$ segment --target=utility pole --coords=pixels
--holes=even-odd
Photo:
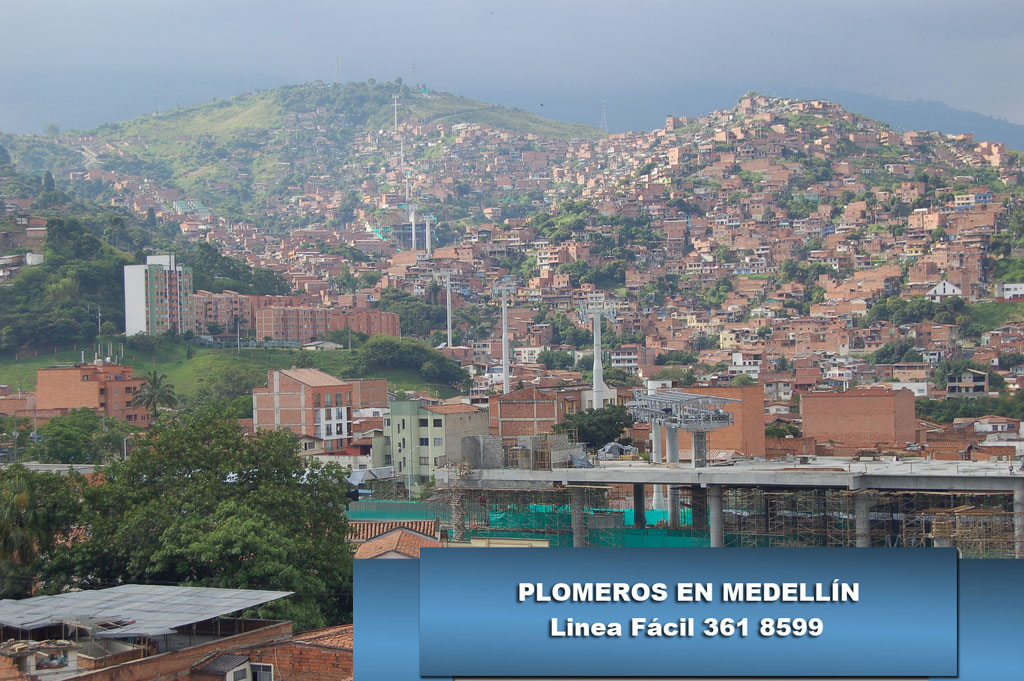
[[[449,328],[449,347],[452,347],[452,274],[450,273],[444,281],[444,292],[445,302],[447,309],[447,328]]]
[[[507,302],[507,288],[501,288],[502,299],[501,303],[502,307],[502,366],[503,388],[503,394],[508,394],[510,390],[509,342],[508,333]]]

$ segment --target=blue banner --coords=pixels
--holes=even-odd
[[[522,550],[436,549],[422,552],[420,571],[420,674],[426,676],[739,676],[764,675],[955,676],[957,672],[957,567],[955,550],[793,549],[767,551],[759,549],[572,549]]]
[[[953,550],[833,549],[546,549],[501,549],[424,549],[422,560],[360,560],[355,562],[355,679],[362,681],[509,676],[534,677],[792,677],[908,676],[983,681],[1024,679],[1024,560],[956,560]],[[633,619],[661,625],[660,636],[632,635]],[[595,635],[596,623],[621,623],[621,636]],[[556,620],[558,634],[569,633],[569,618],[577,636],[552,635],[551,618]],[[809,621],[819,619],[821,629],[812,637]],[[656,584],[665,584],[665,599],[657,599]],[[833,600],[833,584],[847,585],[846,594],[837,589]],[[848,588],[857,584],[856,601]],[[738,623],[746,618],[745,636]]]

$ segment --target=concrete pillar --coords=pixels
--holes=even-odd
[[[667,463],[671,464],[675,464],[679,463],[679,432],[677,427],[666,426],[666,435]]]
[[[661,464],[663,460],[662,445],[662,429],[660,425],[651,423],[651,459],[653,464]],[[664,486],[659,484],[653,485],[652,502],[652,509],[660,510],[665,508],[664,499]]]
[[[584,497],[584,489],[579,487],[572,487],[570,492],[571,496],[571,513],[573,537],[573,544],[574,548],[587,547],[588,541],[586,530],[586,523]]]
[[[1017,480],[1015,485],[1014,492],[1013,507],[1014,515],[1015,557],[1019,559],[1024,557],[1024,480]]]
[[[698,485],[691,485],[691,524],[693,529],[703,531],[708,530],[708,493],[707,489]]]
[[[866,548],[870,547],[870,522],[871,498],[869,493],[865,492],[854,495],[856,546],[858,548]]]
[[[635,483],[633,486],[634,508],[634,527],[642,529],[646,527],[646,504],[645,485],[642,483]]]
[[[670,485],[668,493],[668,524],[671,529],[679,529],[681,526],[681,517],[680,490],[678,485]]]
[[[723,506],[722,499],[722,489],[720,485],[708,485],[707,491],[710,519],[710,546],[713,548],[722,548],[724,544]]]
[[[694,468],[700,468],[707,467],[707,433],[702,431],[693,431],[692,436],[692,463]]]

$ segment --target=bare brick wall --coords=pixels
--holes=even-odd
[[[209,655],[220,652],[225,652],[253,645],[260,645],[289,637],[291,633],[291,622],[284,622],[253,631],[228,637],[175,652],[165,653],[140,660],[101,669],[77,676],[76,681],[80,679],[88,681],[173,681],[190,679],[192,666]]]
[[[807,393],[801,400],[804,435],[821,443],[832,441],[840,443],[848,447],[872,447],[878,444],[902,444],[915,441],[916,426],[913,394],[908,390],[891,391],[887,390],[865,389],[848,391],[843,393],[815,392]]]

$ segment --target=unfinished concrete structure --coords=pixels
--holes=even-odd
[[[661,447],[661,428],[666,429],[667,464],[679,464],[679,430],[689,431],[692,436],[692,464],[694,468],[707,467],[707,436],[709,432],[732,425],[733,415],[723,409],[732,399],[670,390],[648,393],[641,389],[633,391],[634,400],[629,404],[630,413],[636,421],[648,422],[651,426],[652,448],[652,461],[659,464],[662,460]],[[669,487],[669,527],[675,529],[681,527],[680,487],[674,485]],[[634,484],[634,508],[642,507],[645,497],[642,485]],[[702,508],[707,500],[698,493],[693,498],[694,504]],[[646,513],[639,513],[634,515],[641,524],[646,524]],[[720,496],[711,498],[711,503],[721,504]],[[695,521],[705,515],[698,512],[692,516]],[[711,513],[711,522],[715,522],[716,515]],[[659,496],[660,490],[656,487],[655,495]],[[712,531],[712,539],[717,535]]]
[[[963,462],[878,456],[867,459],[802,457],[786,460],[752,459],[697,468],[669,462],[619,461],[598,462],[591,468],[556,467],[544,470],[513,467],[472,469],[458,476],[463,498],[484,500],[493,517],[502,505],[523,515],[519,532],[533,536],[550,535],[553,543],[565,543],[571,528],[572,545],[851,546],[954,546],[966,557],[1024,557],[1024,474],[1007,461]],[[644,526],[647,512],[646,486],[665,485],[681,489],[681,504],[690,508],[689,522],[680,528]],[[587,526],[592,515],[608,513],[610,505],[632,514],[633,529],[624,529],[628,536],[616,538],[613,532]],[[631,485],[634,493],[614,501],[614,490]],[[449,483],[447,471],[438,471],[437,482],[442,488]],[[553,518],[537,519],[541,508]]]

